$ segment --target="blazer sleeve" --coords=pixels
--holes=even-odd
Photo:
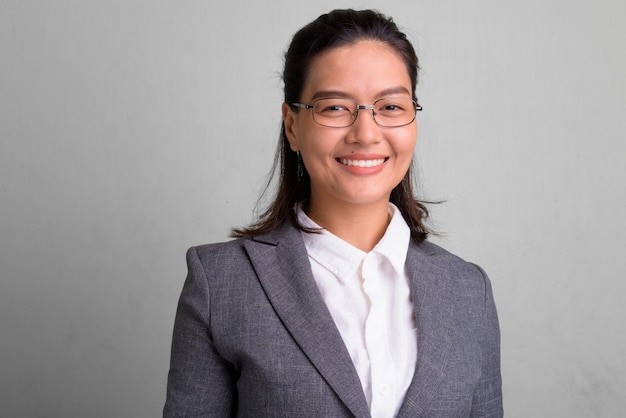
[[[500,335],[498,319],[490,281],[485,272],[478,266],[476,266],[482,275],[485,289],[483,311],[483,320],[481,326],[481,354],[482,360],[481,377],[474,391],[471,417],[476,418],[499,417],[503,416],[501,381],[500,358]]]
[[[210,315],[210,292],[206,272],[194,247],[187,252],[188,274],[179,301],[174,326],[167,389],[167,397],[162,416],[167,418],[180,417],[200,417],[213,416],[228,417],[234,415],[236,400],[236,372],[231,364],[225,361],[218,353],[211,338]]]

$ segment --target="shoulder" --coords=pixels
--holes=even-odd
[[[409,255],[417,253],[426,260],[436,266],[444,268],[449,271],[457,271],[472,275],[484,276],[485,274],[481,267],[474,263],[465,260],[459,256],[452,253],[443,248],[438,245],[428,241],[424,241],[416,244],[411,243]]]
[[[467,261],[462,258],[431,242],[427,241],[419,243],[412,242],[409,248],[408,257],[413,266],[419,266],[420,271],[430,271],[438,277],[437,283],[442,286],[460,291],[464,293],[470,293],[481,299],[491,293],[491,285],[488,277],[484,270],[477,264]]]
[[[245,242],[248,238],[242,238],[231,241],[205,244],[194,246],[188,249],[186,255],[186,259],[189,272],[195,276],[202,276],[206,279],[210,277],[217,278],[235,274],[243,269],[248,265],[245,247]]]
[[[299,231],[288,223],[284,223],[271,231],[262,235],[239,238],[233,240],[222,242],[205,244],[194,246],[188,249],[187,254],[187,259],[188,263],[194,262],[199,263],[204,266],[210,266],[213,268],[236,269],[250,263],[251,252],[256,253],[255,249],[264,248],[274,248],[278,246],[285,246],[292,249],[303,247],[302,239]]]
[[[241,238],[233,240],[222,242],[204,244],[193,246],[187,250],[187,257],[194,256],[201,260],[212,259],[210,260],[235,257],[239,257],[243,251],[244,245],[244,241],[250,238]]]

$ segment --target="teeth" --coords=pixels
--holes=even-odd
[[[351,166],[364,167],[372,167],[380,165],[384,163],[385,159],[365,160],[351,160],[347,159],[343,158],[345,159],[341,159],[341,163],[345,165]]]

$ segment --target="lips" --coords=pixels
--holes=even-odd
[[[375,167],[383,164],[388,158],[368,159],[354,159],[340,158],[342,159],[337,159],[341,164],[352,167],[359,167],[364,168]]]

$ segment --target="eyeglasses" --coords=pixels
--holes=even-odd
[[[318,124],[326,127],[341,128],[350,126],[356,121],[359,110],[371,110],[374,120],[379,126],[386,127],[401,127],[410,124],[415,119],[417,111],[421,111],[422,107],[414,100],[407,98],[382,98],[377,100],[371,105],[359,105],[353,99],[339,98],[321,98],[316,100],[310,105],[299,103],[289,103],[293,106],[304,109],[312,110],[313,120]]]

